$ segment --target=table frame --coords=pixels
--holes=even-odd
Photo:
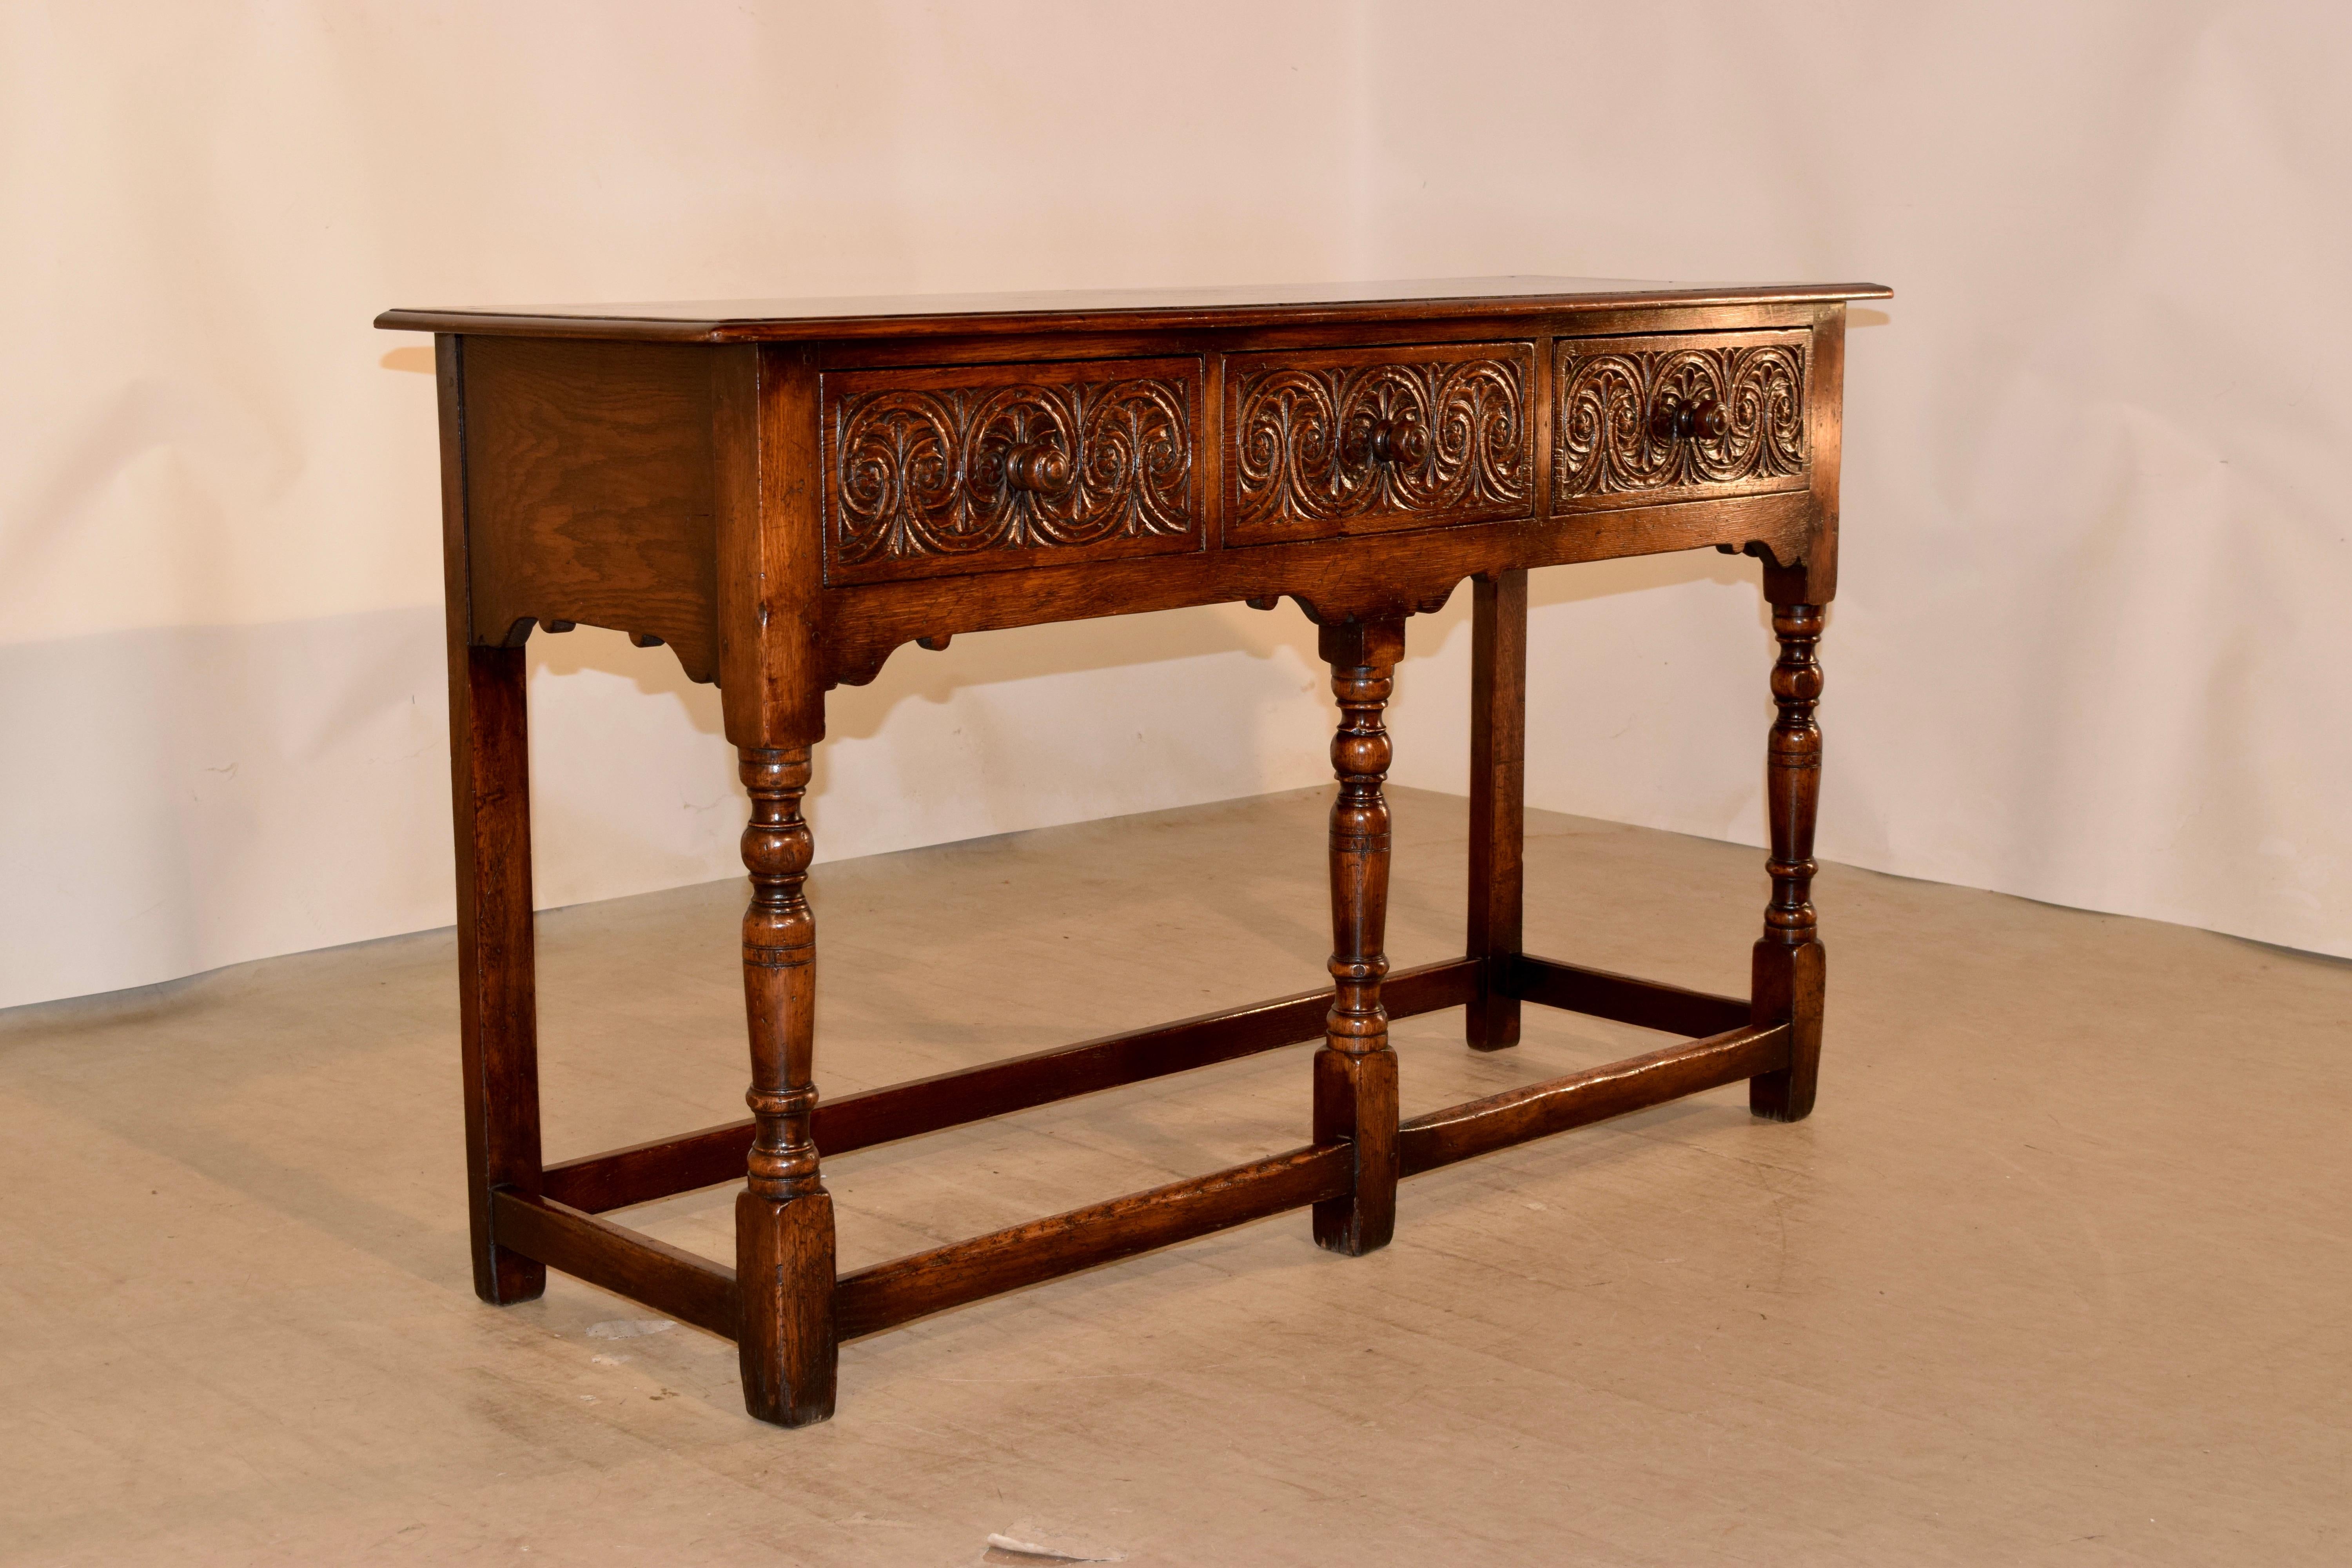
[[[738,1342],[750,1413],[792,1427],[832,1414],[839,1343],[975,1300],[1290,1209],[1308,1206],[1320,1247],[1359,1256],[1391,1239],[1399,1180],[1481,1153],[1744,1079],[1755,1115],[1794,1121],[1814,1103],[1825,970],[1810,891],[1820,763],[1818,637],[1833,588],[1844,297],[1838,298],[1595,307],[1562,323],[1455,316],[1418,329],[1469,341],[1498,331],[1589,333],[1801,326],[1811,331],[1811,489],[1557,518],[915,582],[829,585],[823,580],[818,397],[826,367],[1162,352],[1217,354],[1241,345],[1402,341],[1394,320],[1139,332],[1073,322],[1073,330],[837,344],[698,339],[681,381],[652,345],[565,327],[394,312],[384,324],[438,328],[470,1233],[478,1293],[499,1305],[538,1297],[550,1266]],[[1339,710],[1329,847],[1334,936],[1330,986],[820,1102],[814,1079],[815,923],[803,892],[814,846],[801,808],[829,685],[870,679],[893,647],[972,629],[1243,598],[1266,608],[1287,595],[1315,620]],[[540,1142],[523,638],[587,620],[675,646],[690,674],[717,679],[751,807],[742,854],[753,887],[743,934],[751,1118],[548,1165]],[[1770,893],[1746,998],[1708,994],[1525,953],[1522,940],[1528,569],[1549,563],[1708,545],[1759,557],[1779,648],[1767,773]],[[1311,1142],[1292,1151],[839,1275],[820,1158],[1314,1039]],[[1474,584],[1469,900],[1464,954],[1391,974],[1382,951],[1390,850],[1383,716],[1410,615],[1436,608],[1466,578]],[[1474,1049],[1514,1045],[1527,1002],[1669,1032],[1682,1041],[1629,1059],[1401,1121],[1389,1020],[1461,1006]],[[661,540],[590,579],[528,536],[565,494],[619,495],[668,461],[659,436],[684,426],[686,470],[708,475],[710,531]],[[698,1257],[605,1218],[612,1210],[740,1179],[734,1266]],[[499,422],[468,390],[468,353],[501,368],[480,384],[546,391],[546,405]],[[554,472],[523,472],[553,450]],[[677,385],[690,416],[662,402]]]

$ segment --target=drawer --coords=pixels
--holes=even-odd
[[[1809,334],[1802,331],[1757,331],[1727,333],[1562,339],[1556,343],[1551,502],[1554,514],[1808,488],[1811,459],[1806,417]]]
[[[825,578],[832,584],[893,580],[1202,549],[1205,542],[1198,462],[1202,368],[1197,357],[967,367],[828,372],[822,382],[826,488]]]
[[[1536,354],[1528,342],[1234,354],[1225,361],[1225,541],[1235,545],[1310,539],[1343,533],[1529,517],[1534,504],[1533,428],[1529,415]]]

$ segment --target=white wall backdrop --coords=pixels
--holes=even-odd
[[[367,324],[384,305],[1174,284],[1538,271],[1686,279],[1875,279],[1900,291],[1851,336],[1844,573],[1827,638],[1825,857],[2352,956],[2352,504],[2347,501],[2352,31],[2341,5],[2061,1],[1931,8],[1842,4],[840,4],[17,0],[0,25],[0,1005],[144,984],[237,961],[447,923],[451,911],[430,353]],[[1304,622],[1234,607],[959,639],[946,655],[901,652],[876,686],[837,701],[814,813],[824,858],[1296,785],[1324,778],[1329,710]],[[1749,564],[1708,553],[1538,576],[1530,796],[1536,805],[1756,842],[1769,649]],[[541,898],[551,905],[733,875],[741,807],[710,692],[685,685],[667,654],[589,630],[533,645]],[[1397,721],[1402,783],[1462,788],[1467,595],[1413,631]]]

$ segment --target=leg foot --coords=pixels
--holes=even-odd
[[[737,1208],[737,1265],[741,1300],[740,1363],[748,1413],[760,1419],[792,1428],[821,1422],[834,1414],[837,1351],[832,1302],[835,1270],[834,1219],[829,1194],[823,1191],[780,1202],[748,1190],[739,1194]]]
[[[1388,1244],[1393,1235],[1398,1167],[1396,1131],[1398,1121],[1396,1058],[1391,1048],[1354,1055],[1327,1047],[1317,1051],[1314,1060],[1314,1141],[1318,1144],[1349,1142],[1354,1153],[1352,1194],[1313,1205],[1313,1237],[1319,1247],[1349,1256],[1360,1256]]]
[[[1791,949],[1759,941],[1755,949],[1752,973],[1753,1018],[1765,1022],[1787,1019],[1792,1023],[1790,1068],[1749,1079],[1750,1112],[1768,1121],[1792,1121],[1803,1120],[1813,1109],[1817,1083],[1825,974],[1825,949],[1817,942]]]

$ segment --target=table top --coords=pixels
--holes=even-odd
[[[1527,316],[1650,307],[1804,303],[1891,297],[1892,290],[1874,283],[1710,284],[1538,276],[1500,277],[1151,289],[1086,290],[596,304],[394,309],[375,319],[378,328],[462,333],[706,342],[948,336],[1055,331],[1211,329],[1328,322]]]

